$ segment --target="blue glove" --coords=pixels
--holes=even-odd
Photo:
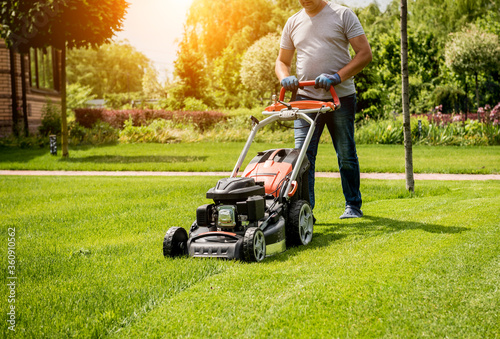
[[[294,76],[289,76],[281,80],[281,84],[286,90],[290,91],[294,91],[298,89],[299,87],[299,83],[298,79]]]
[[[328,91],[328,89],[329,91],[331,86],[335,86],[341,83],[341,79],[337,72],[336,73],[332,75],[323,73],[315,79],[315,84],[314,88],[323,88]]]

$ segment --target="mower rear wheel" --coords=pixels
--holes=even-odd
[[[188,235],[185,229],[181,227],[171,227],[167,232],[164,238],[163,245],[163,254],[166,258],[167,256],[174,257],[183,255],[187,254],[187,245]]]
[[[247,229],[244,236],[243,247],[243,260],[251,262],[260,262],[265,258],[266,254],[266,245],[264,233],[263,234],[262,230],[256,227],[252,227]]]
[[[307,201],[303,200],[299,200],[292,203],[290,207],[288,220],[289,224],[287,228],[288,234],[287,234],[290,245],[306,245],[312,240],[313,230],[313,214],[310,205]]]

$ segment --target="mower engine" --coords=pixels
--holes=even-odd
[[[214,188],[210,189],[207,193],[207,198],[214,200],[214,204],[208,204],[198,207],[196,214],[196,226],[201,227],[207,227],[210,231],[214,230],[230,232],[243,232],[250,226],[256,226],[256,223],[265,216],[265,188],[259,183],[256,184],[253,178],[226,178],[220,180]]]

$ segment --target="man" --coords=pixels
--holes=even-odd
[[[318,117],[316,129],[306,154],[311,164],[309,175],[309,189],[311,208],[315,205],[314,190],[315,163],[320,136],[326,124],[330,133],[337,155],[343,192],[345,199],[345,210],[340,219],[363,217],[361,209],[362,202],[360,190],[360,173],[354,138],[354,121],[356,106],[356,100],[353,76],[360,72],[372,59],[371,49],[362,27],[354,12],[346,7],[321,0],[299,0],[303,9],[288,19],[282,33],[279,56],[276,61],[275,72],[282,86],[291,91],[297,90],[299,81],[315,80],[315,86],[300,88],[296,100],[310,99],[323,101],[331,100],[329,86],[334,86],[341,103],[341,108],[333,112],[323,114]],[[305,139],[308,124],[302,120],[295,120],[295,148],[301,148]],[[291,66],[295,50],[297,51],[297,77],[290,74]],[[356,54],[352,60],[349,51],[349,43]],[[315,119],[315,113],[310,116]]]

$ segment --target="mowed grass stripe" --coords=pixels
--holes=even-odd
[[[64,334],[71,337],[102,336],[127,324],[153,308],[162,300],[211,275],[219,273],[225,269],[224,263],[215,261],[193,261],[180,267],[174,261],[166,265],[161,250],[163,235],[170,224],[184,225],[193,223],[192,216],[178,211],[186,207],[191,213],[197,207],[197,203],[186,198],[186,192],[201,187],[202,183],[193,186],[193,181],[174,178],[165,180],[124,178],[120,180],[110,180],[106,178],[2,178],[0,195],[2,203],[1,224],[16,227],[18,252],[17,270],[19,283],[17,304],[21,316],[18,320],[18,331],[28,337],[59,337]],[[5,238],[7,229],[2,228],[2,234]],[[2,292],[7,293],[6,286],[2,286]],[[6,334],[6,325],[1,330]]]
[[[485,210],[494,211],[499,205],[494,199],[496,193],[474,184],[461,195],[444,195],[428,198],[424,202],[417,199],[393,200],[389,206],[377,203],[365,207],[366,218],[361,221],[332,221],[316,227],[314,240],[310,247],[293,249],[262,264],[237,266],[188,289],[174,297],[125,332],[125,336],[140,336],[141,332],[156,337],[303,337],[362,336],[389,337],[439,335],[483,336],[488,337],[498,333],[497,317],[494,312],[499,299],[491,295],[498,278],[487,274],[489,268],[497,263],[500,250],[497,240],[500,236],[497,225],[498,212],[493,216],[485,214]],[[485,307],[470,307],[466,310],[454,304],[457,299],[473,304],[467,289],[474,286],[475,297],[490,300],[490,304]],[[470,253],[463,250],[471,240],[479,242],[481,250]],[[478,263],[473,271],[463,270],[461,264],[464,260]],[[423,279],[432,271],[443,271],[427,279]],[[387,210],[391,211],[395,219],[384,218]],[[455,192],[457,188],[451,185],[444,191]],[[492,281],[485,281],[482,277],[485,273]],[[419,202],[424,206],[416,209]],[[472,326],[463,326],[466,321]],[[444,283],[450,279],[455,283]],[[467,199],[474,196],[471,203]]]
[[[419,182],[414,198],[409,198],[402,181],[363,181],[365,219],[338,221],[343,205],[339,180],[322,178],[317,181],[318,205],[316,210],[318,221],[313,242],[309,247],[291,249],[260,264],[186,258],[165,260],[161,253],[161,243],[166,229],[171,226],[189,227],[194,219],[196,207],[208,201],[204,197],[207,189],[215,184],[216,179],[184,177],[162,178],[96,178],[2,177],[0,181],[0,222],[16,227],[18,250],[18,331],[26,337],[101,337],[105,336],[134,337],[231,337],[235,335],[247,337],[398,336],[437,334],[490,337],[498,331],[498,292],[491,286],[498,286],[498,275],[493,275],[500,254],[498,226],[500,185],[496,182]],[[1,293],[7,293],[6,286],[2,286]],[[467,250],[468,246],[476,246],[474,251]],[[6,237],[6,229],[2,228],[2,236]],[[5,323],[1,332],[7,333]]]
[[[88,171],[189,171],[193,172],[232,171],[244,146],[241,142],[216,143],[212,142],[161,144],[126,144],[71,147],[69,159],[51,155],[48,149],[25,149],[10,147],[0,147],[0,169],[11,170],[65,170]],[[475,147],[431,146],[413,145],[413,163],[415,173],[500,174],[500,146]],[[361,172],[405,173],[404,149],[403,145],[358,145],[357,149]],[[319,145],[316,172],[338,172],[338,163],[331,143]],[[294,147],[292,143],[253,143],[242,168],[260,151],[269,149]]]

